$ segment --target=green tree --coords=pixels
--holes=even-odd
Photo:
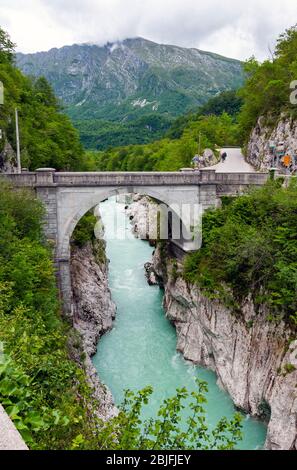
[[[66,115],[64,115],[51,87],[44,78],[32,79],[24,76],[15,66],[12,60],[13,49],[7,33],[0,30],[2,41],[2,51],[0,48],[0,57],[5,57],[0,62],[0,79],[4,86],[5,99],[0,108],[0,126],[5,137],[0,141],[0,154],[7,141],[16,151],[16,143],[14,109],[18,107],[19,113],[22,165],[32,170],[41,167],[53,167],[59,170],[78,170],[84,167],[84,161],[85,155],[77,132]]]
[[[16,46],[11,40],[9,34],[1,28],[0,29],[0,64],[4,62],[12,62],[13,58],[14,50]]]
[[[280,118],[281,112],[286,112],[296,117],[296,108],[290,102],[290,85],[292,81],[296,80],[297,72],[296,46],[297,42],[297,26],[293,26],[280,36],[277,43],[273,58],[262,63],[257,62],[254,57],[245,64],[245,71],[247,79],[245,84],[239,93],[244,103],[239,117],[239,121],[242,137],[247,140],[251,131],[260,116],[266,117],[268,122],[275,122]]]
[[[48,107],[56,108],[56,110],[59,110],[59,104],[57,99],[54,93],[52,88],[48,82],[44,77],[38,77],[33,83],[34,90],[37,101],[38,100],[44,105]]]

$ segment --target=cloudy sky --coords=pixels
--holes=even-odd
[[[33,52],[75,43],[88,42],[102,44],[130,37],[141,36],[157,42],[181,45],[187,47],[194,47],[219,53],[234,58],[245,59],[255,54],[260,60],[269,56],[269,50],[273,49],[276,37],[287,28],[297,23],[297,0],[245,0],[162,0],[0,0],[0,25],[9,32],[12,38],[18,45],[17,51]]]

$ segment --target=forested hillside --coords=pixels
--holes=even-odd
[[[226,92],[213,99],[196,113],[187,115],[175,121],[171,118],[156,114],[149,114],[130,122],[117,124],[113,122],[82,120],[80,124],[88,136],[87,146],[92,147],[97,146],[110,148],[110,150],[85,155],[77,133],[63,111],[49,84],[44,77],[34,79],[26,77],[16,68],[14,61],[14,46],[6,33],[2,30],[2,44],[6,39],[7,45],[1,49],[0,77],[5,89],[5,103],[0,109],[0,125],[3,131],[0,152],[0,161],[14,154],[16,145],[14,109],[18,107],[20,122],[22,165],[32,170],[38,167],[52,167],[58,170],[144,170],[175,170],[189,165],[193,157],[198,151],[198,141],[200,140],[202,150],[208,147],[214,149],[215,145],[234,144],[239,143],[234,118],[240,105],[240,101],[235,92]],[[155,141],[151,144],[121,147],[132,135],[135,143]],[[226,114],[219,116],[224,112],[230,113],[231,118]],[[155,139],[166,136],[160,141]]]
[[[92,119],[84,120],[78,119],[73,121],[79,131],[82,143],[86,149],[93,149],[102,150],[129,144],[145,144],[162,138],[175,120],[168,116],[162,116],[154,114],[149,114],[133,120],[121,122],[113,121],[107,121],[103,119]]]
[[[236,95],[232,93],[225,101],[221,96],[213,100],[209,107],[201,109],[198,113],[185,116],[178,119],[169,130],[165,138],[147,145],[138,145],[115,148],[105,151],[88,153],[89,168],[95,168],[101,171],[175,171],[185,167],[189,167],[193,158],[196,154],[202,154],[207,147],[215,152],[218,147],[225,146],[240,146],[240,135],[236,119],[239,101]],[[233,117],[223,111],[234,109]]]
[[[48,82],[43,78],[31,79],[23,75],[14,64],[14,45],[7,34],[0,28],[0,79],[4,86],[4,105],[0,105],[0,128],[2,132],[2,138],[0,142],[0,170],[7,155],[13,156],[16,149],[15,120],[15,108],[18,108],[19,114],[21,144],[22,166],[33,170],[39,167],[52,167],[59,170],[66,169],[77,170],[83,166],[84,151],[80,142],[78,133],[74,128],[69,118],[64,114]]]

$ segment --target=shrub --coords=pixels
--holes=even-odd
[[[87,242],[95,240],[95,236],[94,229],[97,222],[97,219],[91,211],[90,211],[81,218],[76,227],[73,233],[71,241],[76,245],[80,247],[84,246]]]

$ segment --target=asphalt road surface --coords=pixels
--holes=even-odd
[[[245,160],[240,148],[223,148],[220,153],[227,152],[227,157],[225,162],[221,162],[209,168],[218,170],[216,171],[218,172],[235,173],[239,172],[250,173],[254,173],[255,169],[249,164]]]

